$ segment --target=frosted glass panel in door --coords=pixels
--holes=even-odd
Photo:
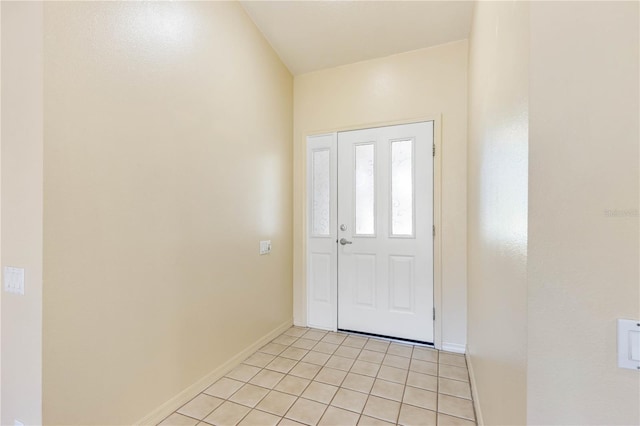
[[[397,236],[409,236],[413,235],[413,221],[414,217],[413,198],[413,140],[405,140],[391,142],[391,193],[392,197],[391,208],[391,221],[392,235]]]
[[[355,235],[371,235],[375,234],[375,149],[373,144],[359,144],[354,147],[355,153]]]
[[[312,233],[315,235],[324,235],[328,236],[330,233],[330,151],[327,149],[313,151],[312,155],[313,161],[312,167],[313,167],[312,195],[313,199],[312,210]]]

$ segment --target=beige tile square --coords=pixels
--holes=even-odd
[[[376,379],[370,393],[373,395],[397,401],[402,401],[402,399],[405,387],[404,384],[396,383],[383,380]]]
[[[383,365],[380,369],[376,378],[380,379],[398,383],[405,384],[408,372],[407,370],[397,368]]]
[[[315,340],[300,338],[290,346],[292,347],[309,350],[313,348],[318,342]]]
[[[303,392],[310,382],[310,380],[303,378],[290,375],[286,375],[274,388],[275,390],[298,396]]]
[[[325,412],[318,425],[331,426],[355,426],[359,419],[359,415],[355,413],[338,408],[329,406]]]
[[[380,369],[380,364],[356,360],[350,371],[354,373],[375,377]]]
[[[241,364],[235,368],[226,375],[229,378],[244,382],[247,382],[261,370],[261,368],[254,366],[245,364]]]
[[[361,413],[364,407],[368,397],[368,395],[360,392],[353,391],[348,389],[340,388],[333,399],[331,405],[345,409],[354,412]]]
[[[284,376],[284,374],[278,372],[267,370],[262,370],[255,376],[251,379],[249,383],[266,388],[272,389]]]
[[[437,422],[438,426],[474,426],[476,425],[475,421],[472,421],[452,416],[447,415],[442,413],[437,413]]]
[[[409,358],[411,357],[413,350],[413,346],[395,343],[391,343],[387,351],[387,354],[392,355],[401,356]]]
[[[239,424],[241,426],[276,426],[281,419],[281,417],[271,414],[256,410],[252,410]]]
[[[319,352],[327,354],[333,354],[338,347],[338,345],[330,343],[323,342],[319,342],[313,347],[313,351]]]
[[[357,358],[361,351],[361,349],[342,345],[334,352],[334,355],[340,356],[353,359]]]
[[[265,367],[266,369],[283,373],[288,373],[298,362],[294,360],[282,357],[277,357],[270,363]]]
[[[438,391],[438,379],[436,376],[428,375],[416,372],[410,371],[407,380],[407,385],[427,390],[434,391]]]
[[[300,337],[305,334],[308,330],[309,329],[305,328],[293,326],[283,333],[283,335],[286,335],[294,337]]]
[[[306,339],[314,340],[318,341],[322,339],[327,333],[323,331],[315,330],[310,330],[302,336]]]
[[[467,382],[469,381],[467,369],[459,367],[443,364],[439,365],[439,376],[451,379],[464,381]]]
[[[230,397],[229,400],[242,405],[254,408],[257,404],[269,391],[265,388],[249,384],[246,384]]]
[[[161,422],[159,425],[164,426],[192,426],[197,424],[199,420],[192,418],[177,413],[173,413]]]
[[[303,362],[299,362],[288,374],[308,379],[313,379],[318,372],[319,372],[322,367],[318,365]]]
[[[369,339],[355,336],[349,336],[343,341],[342,345],[356,348],[361,349],[364,347],[368,340]]]
[[[309,351],[304,349],[293,347],[289,347],[279,355],[282,357],[285,357],[290,359],[299,360],[303,358],[308,352]]]
[[[278,424],[278,426],[306,426],[303,424],[290,419],[284,418]]]
[[[381,363],[384,358],[384,353],[363,349],[358,357],[358,360],[375,363]]]
[[[297,340],[297,337],[290,336],[286,335],[283,334],[272,340],[272,343],[275,343],[287,346],[291,345],[291,344]]]
[[[410,364],[410,359],[405,357],[395,355],[391,355],[387,353],[384,358],[382,364],[398,368],[404,369],[408,369]]]
[[[326,362],[325,366],[345,371],[349,371],[353,364],[355,360],[354,359],[346,358],[334,355]]]
[[[313,351],[311,351],[304,357],[303,357],[301,361],[322,366],[323,365],[327,362],[331,355],[327,354]]]
[[[389,425],[394,426],[395,422],[394,423],[390,423],[382,420],[367,416],[362,415],[358,423],[358,426],[385,426]]]
[[[471,400],[451,396],[442,394],[438,394],[438,412],[475,421],[474,409]]]
[[[469,383],[461,381],[448,379],[441,377],[438,380],[438,392],[440,393],[447,394],[453,396],[467,399],[471,399],[471,392]]]
[[[346,377],[341,386],[344,388],[366,393],[369,393],[372,387],[374,382],[374,378],[369,376],[362,375],[354,373],[349,373]]]
[[[259,352],[266,353],[268,354],[277,356],[287,348],[287,346],[285,345],[280,344],[276,343],[269,343],[259,349]]]
[[[434,349],[427,348],[421,347],[414,347],[412,358],[423,361],[434,362],[438,362],[438,351]]]
[[[437,422],[436,417],[436,412],[413,406],[409,405],[403,404],[400,411],[398,424],[405,426],[436,426]]]
[[[430,410],[436,411],[438,404],[438,394],[434,392],[412,387],[408,385],[405,389],[403,400],[403,403],[412,405]]]
[[[363,412],[365,415],[383,420],[393,423],[396,423],[400,407],[400,403],[398,402],[385,399],[374,396],[370,396],[368,399]]]
[[[322,341],[325,342],[339,345],[342,344],[347,337],[347,336],[348,335],[339,333],[330,332],[324,337],[323,337]]]
[[[316,425],[324,413],[327,405],[305,399],[299,398],[287,413],[285,417],[309,425]]]
[[[347,374],[346,371],[339,370],[331,368],[324,366],[316,376],[313,380],[320,382],[336,386],[340,386],[344,379]]]
[[[228,401],[226,401],[208,416],[203,420],[206,422],[218,426],[224,426],[235,425],[240,422],[243,417],[250,411],[250,408]]]
[[[386,353],[387,350],[391,342],[387,341],[377,340],[373,339],[369,339],[369,340],[364,347],[364,349],[365,349],[378,352]]]
[[[320,402],[324,404],[328,404],[332,399],[338,389],[337,387],[323,383],[312,381],[302,394],[301,397],[318,402]]]
[[[413,359],[411,362],[410,369],[411,371],[415,371],[420,373],[432,375],[437,376],[438,372],[438,364],[430,362]]]
[[[446,364],[464,368],[467,368],[466,361],[464,355],[450,353],[444,352],[440,352],[439,357],[439,364]]]
[[[200,394],[181,407],[177,412],[190,417],[202,420],[224,402],[225,400],[204,394]]]
[[[275,359],[275,355],[265,354],[267,353],[256,352],[242,363],[254,366],[263,368],[265,366],[274,359]]]
[[[245,384],[239,381],[223,377],[204,391],[206,394],[224,399],[226,399],[234,393],[241,387]]]
[[[293,395],[276,391],[271,391],[266,397],[262,399],[256,407],[258,409],[275,415],[282,416],[286,413],[293,404],[297,398]]]

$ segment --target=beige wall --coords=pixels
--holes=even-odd
[[[25,296],[2,293],[2,363],[1,367],[2,377],[2,416],[0,424],[13,425],[15,419],[27,424],[41,424],[42,384],[42,194],[43,129],[42,122],[42,4],[37,2],[2,2],[2,44],[1,49],[2,73],[2,118],[1,213],[2,218],[1,265],[25,268]]]
[[[616,318],[640,319],[639,260],[639,96],[639,8],[637,2],[568,2],[536,3],[531,4],[530,156],[529,169],[529,300],[528,421],[532,424],[640,424],[640,372],[616,368]],[[605,210],[632,211],[626,216],[606,217]]]
[[[469,293],[468,349],[481,415],[487,425],[508,425],[524,424],[526,419],[526,317],[527,213],[528,113],[528,4],[523,2],[477,2],[475,8],[470,37],[469,62],[469,137],[468,160],[468,266]]]
[[[443,343],[465,346],[466,340],[466,217],[466,101],[467,41],[458,42],[301,75],[295,77],[294,106],[294,320],[299,324],[306,324],[305,261],[305,155],[306,135],[379,123],[415,119],[442,114],[442,288]]]
[[[292,317],[291,251],[292,77],[237,2],[50,2],[45,5],[44,117],[45,121],[44,172],[44,415],[45,424],[130,424],[136,421]],[[258,256],[259,239],[272,239],[273,251],[269,256]]]

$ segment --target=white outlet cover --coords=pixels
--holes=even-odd
[[[269,240],[263,240],[265,241],[260,241],[260,255],[264,255],[270,253],[271,251],[271,241]]]
[[[618,367],[627,369],[640,370],[640,321],[636,320],[618,319]]]
[[[19,268],[15,267],[5,266],[3,271],[3,275],[4,289],[6,292],[24,295],[25,272],[24,268]]]

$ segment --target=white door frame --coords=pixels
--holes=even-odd
[[[442,171],[441,160],[442,156],[441,119],[441,114],[436,114],[410,119],[384,122],[366,123],[327,130],[307,133],[305,140],[307,145],[305,158],[306,184],[304,189],[305,203],[304,217],[306,222],[303,249],[303,257],[305,261],[305,270],[304,283],[306,298],[305,302],[306,326],[337,331],[337,272],[331,283],[329,305],[322,308],[331,312],[332,318],[322,322],[308,320],[314,315],[313,291],[310,276],[311,268],[309,244],[311,222],[309,218],[311,212],[310,207],[310,180],[311,166],[308,146],[311,139],[321,137],[330,138],[337,144],[337,132],[430,121],[434,122],[434,136],[435,154],[434,158],[433,219],[435,228],[434,247],[434,290],[433,299],[435,311],[434,330],[434,346],[440,350],[442,346],[442,256],[441,207],[442,190],[441,183]],[[336,231],[337,223],[333,222],[330,226],[332,234]],[[337,250],[334,256],[337,262]],[[333,168],[337,169],[337,165],[332,165]],[[337,149],[337,145],[333,147]]]

